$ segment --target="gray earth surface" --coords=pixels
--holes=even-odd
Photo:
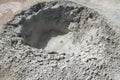
[[[36,4],[16,15],[9,21],[4,25],[3,31],[0,35],[0,60],[1,58],[0,65],[0,80],[120,80],[120,28],[116,29],[117,25],[113,25],[98,11],[90,7],[84,5],[69,1],[51,1],[49,2],[41,2]]]

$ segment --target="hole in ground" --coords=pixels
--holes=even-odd
[[[100,19],[98,17],[99,15],[94,11],[83,6],[78,5],[74,3],[69,2],[63,3],[56,2],[55,4],[49,3],[45,3],[43,7],[40,6],[40,10],[37,6],[37,11],[31,8],[20,15],[20,16],[24,16],[20,19],[24,21],[18,21],[20,22],[19,24],[20,26],[21,24],[19,37],[21,37],[24,39],[23,43],[32,47],[40,49],[44,49],[49,51],[66,52],[78,52],[80,48],[79,49],[80,41],[83,40],[84,40],[83,43],[87,42],[81,37],[85,37],[84,36],[85,31],[87,33],[93,27],[91,26],[95,26],[99,23],[94,20]],[[90,14],[93,13],[92,18],[91,18]],[[74,43],[78,42],[78,45],[74,44]],[[88,35],[87,35],[88,37],[90,36]],[[14,20],[13,21],[14,23]]]
[[[22,25],[23,26],[21,31],[21,35],[24,39],[24,44],[27,45],[31,45],[29,46],[37,48],[41,49],[40,48],[44,49],[47,45],[51,39],[56,37],[57,39],[58,35],[60,37],[61,35],[61,37],[68,33],[69,32],[68,28],[70,23],[71,22],[73,17],[71,16],[70,15],[70,11],[74,8],[72,7],[66,7],[66,8],[62,6],[56,6],[58,7],[53,6],[53,7],[46,9],[41,10],[37,13],[34,15],[33,15],[26,20]],[[55,43],[53,42],[52,42],[53,44]],[[52,45],[51,46],[52,48]]]

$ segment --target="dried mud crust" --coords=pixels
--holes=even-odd
[[[119,42],[119,38],[116,36],[120,34],[116,32],[107,24],[105,19],[95,11],[79,4],[79,5],[75,3],[67,1],[58,2],[52,1],[54,2],[47,2],[39,3],[33,6],[29,9],[24,11],[19,14],[15,15],[15,16],[12,20],[7,23],[2,34],[0,36],[0,47],[1,45],[0,52],[0,56],[2,57],[0,60],[0,78],[4,80],[59,80],[117,80],[116,77],[119,77]],[[68,42],[72,41],[72,47],[69,47],[72,49],[68,49],[69,54],[64,51],[62,52],[45,50],[45,48],[51,38],[59,36],[65,36],[70,34],[72,34],[72,38],[68,39]],[[64,42],[65,38],[63,40],[62,44]],[[74,48],[74,45],[78,45],[77,47],[75,46]],[[60,47],[61,48],[65,46]],[[43,40],[40,39],[42,38]]]

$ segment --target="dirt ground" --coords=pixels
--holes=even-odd
[[[0,0],[0,30],[2,30],[4,24],[8,21],[16,14],[29,7],[34,4],[38,2],[45,1],[47,1],[45,0]],[[48,1],[50,1],[50,0],[46,0]]]
[[[16,15],[14,14],[18,13],[23,10],[30,7],[32,5],[39,2],[46,1],[55,1],[53,0],[0,0],[0,30],[2,30],[2,28],[3,24],[4,24],[14,16],[12,15]],[[119,21],[120,19],[119,15],[120,11],[120,5],[119,7],[120,3],[120,0],[104,0],[98,1],[100,0],[69,0],[77,3],[81,3],[82,2],[84,4],[97,10],[100,11],[101,14],[106,17],[110,19],[109,20],[114,22],[115,23],[119,25]],[[67,0],[63,0],[65,1]]]
[[[15,2],[18,1],[22,3],[23,3],[27,0],[0,0],[0,4],[2,4],[15,1]]]
[[[17,11],[13,12],[11,9],[12,9],[12,7],[7,7],[8,5],[10,6],[12,2],[13,3],[13,2],[19,2],[19,3],[24,5],[24,3],[26,2],[26,0],[0,0],[0,30],[2,30],[2,27],[8,20],[11,19],[13,16],[14,15],[19,12],[19,9]],[[13,6],[16,7],[17,5]],[[21,6],[22,7],[22,5]],[[5,7],[6,7],[6,8]],[[21,9],[21,8],[20,9]]]
[[[69,71],[70,66],[73,73],[75,71],[77,72],[80,74],[88,74],[89,76],[88,72],[91,71],[91,74],[99,75],[95,70],[101,71],[102,76],[105,76],[105,78],[103,79],[94,79],[97,80],[119,80],[120,78],[120,72],[116,72],[120,70],[119,64],[120,59],[119,55],[120,51],[120,42],[119,44],[120,38],[119,39],[120,25],[120,1],[118,0],[74,0],[70,0],[79,4],[80,3],[98,12],[104,19],[103,21],[97,20],[96,23],[99,22],[98,24],[104,22],[105,20],[105,25],[95,28],[93,28],[89,30],[89,28],[82,32],[82,30],[81,29],[81,34],[85,34],[82,39],[81,43],[83,42],[79,49],[81,54],[76,56],[75,54],[68,54],[64,55],[62,59],[66,58],[66,66],[63,62],[60,62],[60,66],[63,64],[64,66],[59,68],[62,70],[67,72],[64,73],[68,73],[70,70]],[[4,24],[10,20],[16,14],[21,12],[21,11],[26,9],[35,4],[39,2],[46,1],[54,1],[52,0],[0,0],[0,32],[2,31]],[[7,36],[7,39],[3,37],[5,36],[0,37],[0,53],[5,53],[9,52],[11,53],[10,56],[13,55],[13,56],[8,62],[13,59],[15,59],[14,55],[18,57],[18,62],[19,60],[19,56],[17,50],[7,49],[7,45],[3,47],[3,45],[1,45],[3,39],[4,40],[8,40],[10,39],[12,43],[12,38],[10,37],[12,32]],[[27,56],[26,60],[22,62],[24,63],[22,64],[20,63],[21,66],[17,66],[21,71],[21,68],[19,68],[20,67],[24,68],[25,61],[27,61],[31,63],[30,66],[32,65],[36,65],[36,62],[35,61],[41,62],[37,60],[41,59],[40,58],[36,58],[36,53],[39,57],[39,54],[37,53],[41,53],[43,52],[37,52],[33,54],[31,53],[33,55],[32,58],[28,56]],[[16,79],[11,78],[11,76],[4,76],[9,74],[8,70],[2,71],[2,69],[4,65],[2,66],[0,66],[1,73],[0,71],[0,80],[16,80]],[[51,55],[51,53],[48,54],[46,51],[46,55],[45,53],[42,57],[43,65],[44,64],[48,63],[44,61],[47,59],[50,60],[49,56],[51,56],[53,55],[56,57],[61,58],[61,56],[63,52],[61,52],[58,54],[57,54],[53,52],[52,55]],[[57,45],[55,45],[55,48],[58,44],[57,43],[61,38],[65,39],[64,38],[66,39],[61,41],[65,41],[69,43],[66,38],[66,34],[63,38],[59,36],[48,41],[51,43],[45,48],[47,49],[52,48],[48,46],[51,45],[53,46],[54,41],[55,41]],[[0,65],[1,65],[2,61],[7,58],[0,56]],[[27,54],[27,51],[25,52],[18,51],[18,52],[25,53],[22,57],[23,57],[30,54]],[[85,66],[85,68],[82,68],[81,71],[86,71],[79,73],[78,69],[79,71],[80,66],[84,67]],[[28,47],[25,47],[25,49],[24,48],[20,48],[24,51],[27,50],[29,51]],[[90,78],[92,77],[87,77],[90,79],[78,79],[81,80],[94,80]],[[86,26],[90,25],[89,22],[89,20],[91,24],[91,19],[86,18],[88,19],[88,25]],[[100,63],[96,63],[95,61],[97,60],[97,61],[101,60],[101,62]],[[82,61],[87,63],[87,64],[81,63],[79,62]],[[23,73],[28,68],[23,69]],[[59,80],[55,78],[53,79],[49,79],[52,80]],[[71,78],[71,80],[74,80],[72,76],[70,76]],[[78,39],[78,35],[74,38]],[[8,54],[5,56],[9,58],[9,56]],[[46,68],[41,68],[41,70],[44,70]],[[109,23],[110,27],[106,24],[107,23]],[[14,53],[15,51],[18,54],[12,54]],[[105,73],[105,75],[103,74],[102,69]],[[104,63],[105,61],[106,65],[104,67]],[[5,47],[4,51],[1,50]],[[74,52],[77,53],[78,49]],[[51,63],[57,63],[51,61]],[[69,62],[69,66],[68,64],[67,66],[67,62]],[[107,69],[103,69],[106,67],[107,65]],[[14,69],[13,67],[13,70],[17,70],[16,68]],[[56,74],[56,70],[55,72],[52,73]],[[64,50],[64,46],[63,48],[64,52],[66,49]],[[93,62],[95,62],[95,66],[93,63]],[[99,32],[99,35],[96,33]],[[70,39],[68,38],[68,40],[72,40]],[[89,61],[91,61],[90,63],[89,65]],[[34,68],[30,70],[32,71]],[[38,71],[37,69],[36,67],[36,71]],[[34,77],[31,73],[30,75],[31,75]],[[113,78],[115,79],[111,79],[111,77]],[[37,79],[33,79],[31,80],[35,80]],[[40,80],[42,79],[38,79],[36,80]],[[35,54],[35,60],[34,57],[34,56]],[[20,59],[22,60],[21,56]],[[30,60],[31,61],[28,60],[27,59],[30,59]],[[28,66],[29,68],[29,65],[25,65]],[[91,42],[88,41],[92,40],[91,41]],[[37,51],[36,48],[35,51]],[[48,58],[45,57],[48,56]],[[32,62],[31,60],[32,59],[33,59]],[[108,73],[111,72],[111,74]],[[72,73],[71,73],[71,74],[75,75]],[[98,35],[93,35],[96,34]],[[72,36],[67,36],[70,37]],[[5,41],[8,42],[10,41]],[[76,50],[76,45],[75,48]],[[75,64],[76,66],[73,65]],[[79,68],[78,66],[79,63]],[[92,66],[87,66],[90,65]],[[62,72],[61,75],[63,74]],[[110,61],[111,59],[111,63]],[[109,77],[110,75],[110,79]]]

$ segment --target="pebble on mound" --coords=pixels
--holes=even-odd
[[[2,42],[1,52],[0,55],[5,57],[5,58],[0,65],[0,72],[5,76],[0,76],[0,78],[6,80],[5,78],[9,78],[11,80],[113,80],[117,80],[116,76],[117,77],[119,77],[119,64],[117,63],[119,58],[113,60],[113,56],[115,56],[119,57],[117,53],[118,49],[118,48],[115,47],[120,44],[118,42],[117,44],[118,37],[115,36],[120,35],[114,31],[107,23],[105,19],[97,12],[85,6],[68,1],[54,1],[50,2],[45,2],[39,3],[24,11],[14,16],[14,18],[12,19],[5,25],[3,33],[0,35],[0,39]]]

